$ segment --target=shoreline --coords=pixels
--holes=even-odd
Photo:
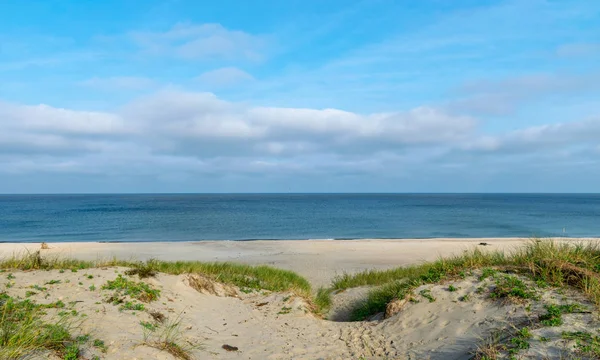
[[[166,242],[130,242],[126,243],[100,242],[73,242],[47,243],[49,249],[43,249],[41,254],[86,260],[92,260],[116,258],[124,260],[144,261],[150,259],[169,261],[231,262],[253,265],[267,265],[296,272],[309,280],[314,288],[328,285],[337,276],[346,273],[350,274],[373,269],[379,270],[417,264],[443,257],[455,255],[476,247],[487,251],[494,250],[509,251],[531,240],[530,238],[437,238],[435,239],[366,239],[346,241],[336,240],[288,240],[216,241]],[[0,243],[0,257],[9,257],[16,254],[41,250],[41,243],[16,243]],[[600,238],[552,238],[559,242],[600,241]],[[488,246],[479,246],[483,242]]]
[[[34,240],[19,241],[9,240],[0,240],[0,244],[24,244],[24,245],[45,243],[50,244],[94,244],[98,243],[103,244],[151,244],[155,243],[168,244],[195,243],[230,242],[234,243],[253,242],[327,242],[331,241],[336,242],[375,241],[445,241],[470,242],[490,240],[497,241],[503,240],[510,241],[520,240],[551,239],[562,241],[593,240],[600,240],[600,236],[567,237],[555,236],[541,236],[519,237],[511,236],[507,237],[499,236],[491,237],[423,237],[419,238],[415,237],[407,238],[394,237],[386,238],[298,238],[291,239],[271,238],[226,239],[209,239],[187,240],[112,240],[76,241],[78,240],[68,241],[60,240],[56,241],[48,240],[44,241]]]

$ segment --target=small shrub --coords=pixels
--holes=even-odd
[[[107,346],[106,346],[104,341],[99,339],[95,339],[93,343],[93,346],[99,349],[104,353],[107,351]]]
[[[517,277],[508,275],[505,275],[496,279],[496,286],[492,292],[490,293],[490,297],[494,299],[499,299],[506,298],[512,300],[518,300],[537,299],[537,296],[533,290],[527,287],[525,283]]]
[[[138,275],[140,279],[157,276],[159,263],[156,259],[150,259],[145,262],[141,262],[134,264],[132,269],[125,271],[125,274],[129,276]]]
[[[491,277],[495,277],[498,272],[497,270],[490,268],[484,268],[483,270],[482,268],[482,273],[479,278],[480,281],[482,281]]]
[[[122,311],[126,310],[135,311],[141,311],[145,310],[145,308],[144,304],[138,303],[129,302],[125,302],[124,304],[120,306],[119,310]]]
[[[119,292],[141,301],[146,302],[150,302],[156,300],[160,295],[160,290],[154,289],[149,285],[143,282],[135,282],[130,280],[126,278],[119,274],[116,279],[112,281],[108,281],[105,285],[103,285],[102,289],[115,290]]]

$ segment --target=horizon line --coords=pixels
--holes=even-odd
[[[157,195],[526,195],[530,194],[535,195],[600,195],[600,192],[137,192],[103,192],[93,193],[89,192],[61,193],[0,193],[0,196],[28,196],[35,195],[40,196],[63,195]]]

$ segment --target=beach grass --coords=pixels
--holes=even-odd
[[[467,251],[460,255],[439,259],[433,262],[387,270],[373,270],[361,272],[353,275],[345,274],[334,280],[330,290],[341,290],[361,286],[373,286],[366,299],[354,308],[352,320],[362,320],[385,310],[387,304],[396,299],[401,299],[418,286],[446,281],[464,277],[465,273],[477,269],[484,269],[482,278],[496,277],[496,290],[491,294],[497,298],[524,299],[534,298],[535,294],[516,278],[508,275],[496,276],[499,270],[514,272],[528,276],[538,283],[559,287],[571,286],[581,291],[596,305],[600,305],[600,247],[597,242],[559,242],[552,240],[533,239],[525,245],[510,252],[488,251],[477,248]],[[318,304],[328,305],[332,302],[322,298],[332,292],[323,290]]]
[[[9,270],[65,270],[70,269],[74,271],[94,268],[118,266],[131,268],[127,273],[131,275],[137,275],[141,278],[155,276],[158,272],[175,275],[192,273],[199,273],[221,283],[234,285],[243,288],[257,290],[266,290],[278,292],[290,291],[309,300],[312,295],[311,285],[306,279],[291,271],[279,269],[263,265],[255,266],[232,263],[208,263],[196,261],[178,261],[174,262],[160,261],[152,259],[145,262],[118,260],[114,258],[106,260],[86,261],[65,258],[58,256],[42,256],[39,251],[16,254],[0,261],[0,269]]]
[[[76,359],[79,352],[79,343],[71,334],[77,324],[66,317],[48,317],[45,311],[48,307],[36,304],[29,300],[22,300],[13,298],[5,294],[0,294],[0,359],[20,359],[34,352],[45,351],[52,353],[65,359]]]

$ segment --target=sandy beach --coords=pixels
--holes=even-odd
[[[404,297],[387,304],[385,311],[362,321],[348,322],[346,310],[365,300],[373,287],[352,287],[331,293],[333,303],[329,313],[316,313],[312,300],[293,291],[268,291],[232,286],[198,274],[183,273],[173,274],[159,273],[143,280],[129,273],[127,267],[100,266],[85,269],[3,270],[0,285],[12,299],[26,299],[44,307],[46,316],[69,317],[69,324],[78,324],[71,331],[79,340],[79,359],[403,359],[472,359],[476,351],[500,351],[493,347],[485,348],[487,339],[498,330],[511,332],[521,346],[519,359],[568,358],[563,355],[577,353],[577,342],[564,338],[564,334],[587,334],[588,329],[600,327],[596,306],[581,293],[569,288],[549,288],[521,275],[475,268],[445,281],[427,282],[414,288]],[[233,262],[254,265],[265,264],[294,271],[310,281],[313,293],[319,286],[329,286],[336,275],[358,272],[367,269],[385,269],[424,262],[474,249],[511,251],[533,240],[522,238],[496,239],[375,240],[335,241],[261,241],[243,242],[217,241],[174,243],[49,243],[49,249],[41,250],[42,256],[92,260],[116,258],[124,260],[145,260],[153,258],[165,261],[198,260],[208,262]],[[505,280],[524,289],[518,301],[497,301],[492,299]],[[2,243],[0,247],[0,258],[40,250],[40,244]],[[570,310],[553,326],[541,326],[540,321],[548,310],[548,304]],[[156,298],[148,299],[126,290],[140,287],[156,294]],[[159,345],[176,342],[186,349],[184,356]],[[41,352],[32,359],[62,359],[54,352]],[[588,242],[594,239],[554,239],[558,242]],[[516,335],[512,329],[519,329],[524,335]],[[164,333],[177,335],[172,338],[164,338]]]
[[[294,271],[305,277],[316,287],[328,285],[335,276],[344,273],[354,273],[369,269],[386,269],[434,260],[438,258],[461,253],[476,246],[490,250],[510,250],[532,240],[528,238],[481,238],[465,239],[440,238],[436,239],[399,239],[395,240],[381,239],[345,240],[279,240],[257,241],[226,241],[115,243],[87,242],[75,243],[48,243],[49,249],[43,253],[86,260],[107,259],[115,257],[124,260],[130,259],[143,261],[153,258],[165,261],[176,261],[233,262],[254,265],[270,265],[275,267]],[[0,243],[0,258],[28,250],[32,251],[40,249],[40,243]],[[569,242],[589,241],[589,238],[566,238],[554,240]],[[484,247],[477,245],[483,242],[489,245]]]

